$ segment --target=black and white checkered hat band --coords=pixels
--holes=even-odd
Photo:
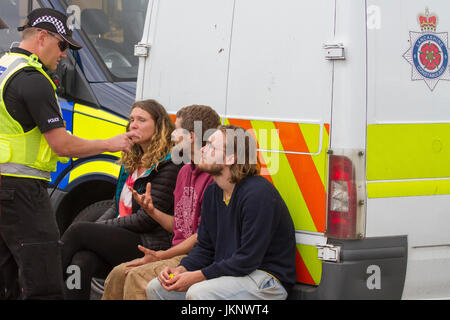
[[[54,25],[58,33],[61,34],[65,35],[66,33],[66,31],[62,22],[58,19],[52,16],[44,16],[40,17],[33,22],[32,27],[33,27],[38,24],[41,23],[45,22],[50,23]]]

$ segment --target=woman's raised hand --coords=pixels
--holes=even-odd
[[[151,182],[147,183],[147,184],[145,193],[141,194],[138,194],[135,190],[130,187],[129,188],[129,189],[132,193],[135,200],[145,211],[149,216],[153,216],[154,210],[155,210],[152,199],[151,194]]]

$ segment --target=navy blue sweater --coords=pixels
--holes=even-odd
[[[192,251],[179,263],[189,271],[200,270],[208,280],[223,276],[245,276],[258,269],[270,273],[280,281],[288,292],[296,280],[295,259],[295,233],[292,220],[284,201],[274,186],[264,178],[259,176],[246,177],[240,184],[236,185],[228,206],[223,201],[223,191],[216,183],[212,183],[205,191],[203,200],[200,226],[198,232],[198,241]]]

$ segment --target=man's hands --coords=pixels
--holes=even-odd
[[[140,194],[132,188],[129,187],[129,189],[132,193],[135,200],[139,205],[141,207],[146,211],[146,213],[152,217],[154,213],[155,207],[154,207],[151,195],[151,182],[147,183],[147,184],[145,193],[141,194]]]
[[[158,261],[163,259],[159,256],[159,252],[152,250],[146,248],[140,245],[138,245],[138,249],[142,252],[144,253],[144,257],[143,257],[128,264],[126,266],[125,274],[128,274],[129,272],[132,268],[147,264],[153,262]]]
[[[182,266],[178,266],[177,268],[166,267],[160,274],[158,278],[163,288],[168,291],[185,292],[194,284],[202,281],[206,280],[203,274],[200,270],[189,272]]]

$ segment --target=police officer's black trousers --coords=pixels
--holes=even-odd
[[[63,299],[63,284],[59,238],[59,232],[47,190],[47,184],[44,180],[0,176],[0,299]]]

